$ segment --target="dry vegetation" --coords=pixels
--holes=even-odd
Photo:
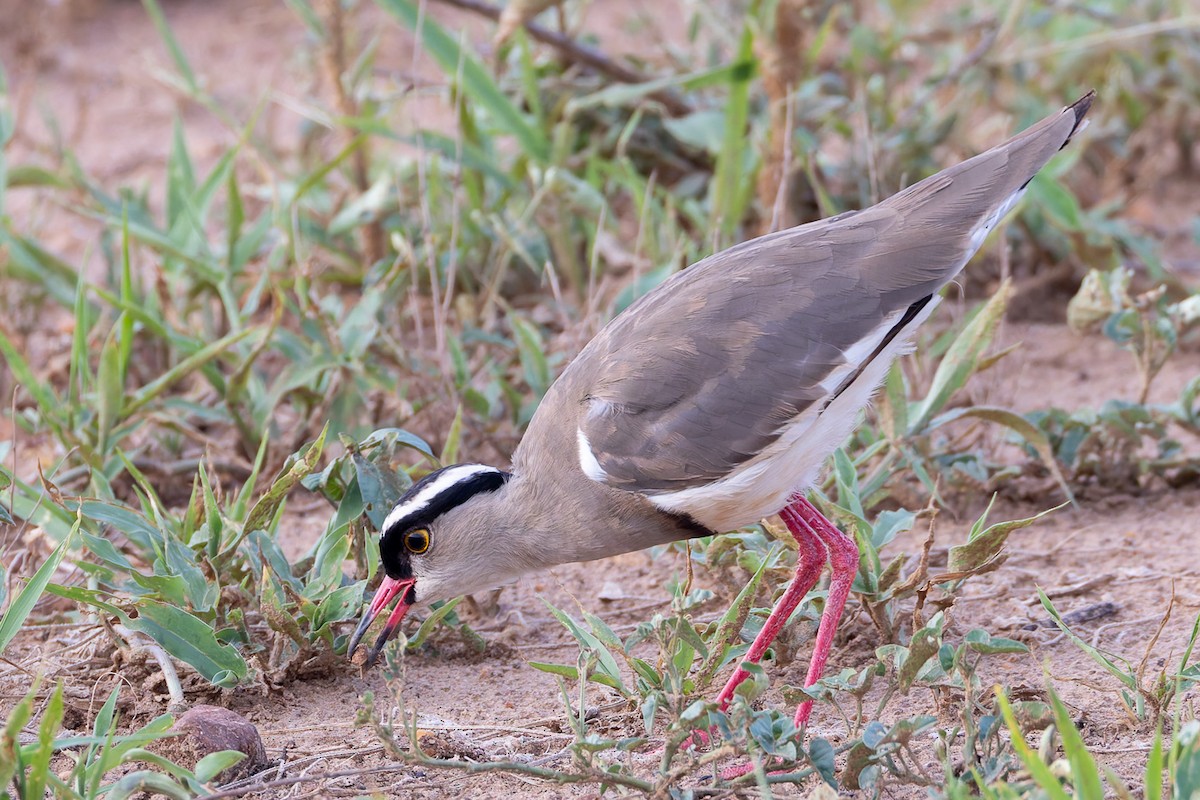
[[[662,6],[612,0],[511,3],[502,14],[479,0],[223,2],[80,0],[55,4],[1,3],[0,132],[0,556],[0,797],[460,795],[790,796],[1065,798],[1200,796],[1200,721],[1196,720],[1200,386],[1195,329],[1200,318],[1200,19],[1186,0],[974,3],[677,0]],[[341,655],[378,564],[372,533],[392,499],[423,472],[459,458],[503,464],[552,378],[597,328],[639,294],[717,247],[868,203],[997,141],[1092,87],[1100,96],[1089,131],[1034,182],[1027,199],[966,272],[913,357],[896,367],[860,430],[838,452],[814,497],[861,545],[860,575],[809,730],[798,735],[789,719],[824,589],[808,597],[762,673],[724,714],[707,701],[758,629],[795,560],[772,521],[694,545],[573,566],[434,611],[389,650],[387,667],[364,674]],[[175,716],[207,704],[229,707],[258,726],[265,749],[242,727],[224,731],[249,761],[161,741]],[[707,750],[680,747],[698,728],[718,730]],[[735,779],[721,770],[748,761],[755,769]]]

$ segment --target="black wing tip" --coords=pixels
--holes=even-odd
[[[1072,110],[1075,114],[1077,129],[1079,124],[1083,121],[1097,95],[1096,91],[1092,89],[1066,108]]]
[[[1062,113],[1073,112],[1075,116],[1074,126],[1059,149],[1065,148],[1071,142],[1074,135],[1083,129],[1087,124],[1085,118],[1092,105],[1097,95],[1096,91],[1092,89],[1073,103],[1067,106]]]

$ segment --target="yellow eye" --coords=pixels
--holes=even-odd
[[[422,554],[426,552],[430,545],[430,535],[428,530],[424,528],[419,528],[411,531],[405,535],[404,544],[406,549],[413,554]]]

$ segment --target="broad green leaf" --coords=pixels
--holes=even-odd
[[[98,500],[84,500],[81,504],[72,499],[66,499],[65,506],[74,513],[77,508],[84,518],[99,523],[117,528],[144,551],[153,551],[167,535],[141,513],[124,505]]]
[[[1191,719],[1181,725],[1173,744],[1174,766],[1173,764],[1174,798],[1193,800],[1200,796],[1200,720]]]
[[[376,531],[382,532],[384,520],[408,487],[407,476],[392,469],[385,464],[381,465],[355,451],[351,457],[355,470],[358,488],[365,507],[365,513]]]
[[[965,544],[955,546],[950,549],[947,569],[952,572],[970,572],[983,566],[999,555],[1010,533],[1029,526],[1046,516],[1065,507],[1066,503],[1039,513],[1031,517],[997,523],[977,532],[973,529],[971,535]],[[981,522],[986,519],[986,510],[975,527],[981,527]]]
[[[1083,229],[1082,215],[1078,201],[1069,189],[1060,182],[1043,174],[1038,174],[1033,180],[1030,187],[1031,205],[1043,211],[1058,227],[1068,231],[1078,231]]]
[[[161,645],[171,655],[190,665],[209,681],[219,686],[232,687],[247,676],[247,665],[235,648],[220,643],[208,623],[179,608],[147,599],[136,601],[137,617],[129,616],[125,624],[130,628],[147,634]]]
[[[565,677],[573,681],[577,681],[579,677],[579,672],[577,667],[568,665],[530,661],[526,664],[535,669],[544,672]]]
[[[147,770],[127,774],[114,784],[104,796],[106,800],[129,800],[129,798],[151,795],[160,795],[175,800],[191,800],[195,795],[168,776]]]
[[[907,692],[927,662],[937,654],[941,644],[941,636],[944,619],[942,612],[937,612],[922,629],[914,633],[907,649],[907,655],[898,672],[898,681],[901,693]]]

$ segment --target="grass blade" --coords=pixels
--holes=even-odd
[[[754,148],[747,147],[746,134],[749,118],[751,81],[757,70],[753,53],[754,35],[748,23],[742,32],[736,62],[739,67],[730,74],[730,88],[725,107],[724,133],[710,189],[710,221],[712,229],[721,231],[721,242],[729,242],[735,229],[741,221],[753,182],[754,169],[748,167],[747,160],[754,157]]]
[[[1137,680],[1132,666],[1126,663],[1125,670],[1118,666],[1107,654],[1083,640],[1066,626],[1060,614],[1044,591],[1039,586],[1038,594],[1043,606],[1056,624],[1068,637],[1097,663],[1115,677],[1125,686],[1134,692],[1138,691]]]
[[[515,137],[526,155],[541,164],[547,163],[550,155],[550,145],[543,133],[532,125],[502,91],[481,64],[470,54],[439,24],[420,11],[418,4],[405,0],[377,0],[377,3],[415,32],[420,38],[425,48],[446,74],[451,77],[461,74],[462,90],[466,96],[486,110],[501,129]]]
[[[187,58],[174,35],[157,0],[143,0],[143,4],[160,36],[167,47],[173,61],[188,90],[194,95],[198,95],[200,91],[199,84]]]
[[[219,356],[234,345],[256,332],[257,328],[249,328],[242,331],[230,334],[194,353],[165,373],[141,388],[130,398],[125,408],[126,417],[132,414],[160,395],[177,382]]]
[[[926,432],[933,417],[966,382],[975,370],[981,354],[991,341],[996,326],[1003,315],[1013,291],[1011,281],[1005,281],[998,290],[957,337],[938,366],[926,397],[918,403],[910,417],[909,436]]]
[[[78,532],[80,521],[77,517],[69,535],[63,539],[15,598],[0,620],[0,653],[4,650],[16,635],[33,609],[74,540],[74,534]]]

